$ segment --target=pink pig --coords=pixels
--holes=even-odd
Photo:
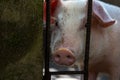
[[[50,22],[54,25],[51,26],[52,33],[51,40],[51,51],[53,58],[54,62],[55,62],[60,65],[71,66],[75,64],[78,64],[81,69],[83,64],[84,58],[85,42],[86,38],[85,33],[86,35],[86,30],[85,25],[87,17],[87,9],[88,1],[86,0],[51,0],[51,19],[55,22]],[[97,77],[99,73],[106,73],[110,76],[110,80],[119,80],[120,74],[120,28],[120,8],[116,6],[102,2],[103,1],[93,0],[93,10],[92,17],[91,36],[90,54],[89,65],[89,80],[96,80]],[[44,9],[45,11],[45,6]]]

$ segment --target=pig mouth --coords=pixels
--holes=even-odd
[[[54,61],[54,58],[52,58],[52,62],[59,66],[64,67],[72,67],[76,66],[76,63],[67,64],[66,62],[66,64],[62,63],[60,63],[60,64]]]

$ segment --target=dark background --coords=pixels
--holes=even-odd
[[[116,5],[120,6],[120,1],[118,0],[100,0],[102,1],[110,3]]]
[[[42,80],[42,58],[42,0],[0,0],[0,80]]]

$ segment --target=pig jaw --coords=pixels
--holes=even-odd
[[[70,1],[63,3],[57,8],[56,12],[55,17],[58,22],[58,27],[52,32],[51,43],[51,51],[53,55],[54,55],[56,51],[57,51],[61,48],[63,48],[71,51],[73,56],[75,57],[75,61],[77,61],[81,59],[82,61],[83,59],[84,54],[83,51],[84,53],[85,33],[85,19],[87,11],[86,4],[87,3],[86,0],[82,0],[84,1],[79,2],[81,1]]]

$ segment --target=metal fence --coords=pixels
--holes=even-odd
[[[82,71],[63,71],[53,72],[49,71],[49,63],[50,49],[50,36],[51,38],[50,31],[50,6],[51,8],[50,4],[50,0],[46,0],[46,27],[44,29],[44,33],[43,37],[44,35],[44,41],[43,39],[44,43],[44,46],[43,44],[44,48],[44,52],[45,66],[45,73],[43,77],[43,80],[51,80],[51,76],[54,75],[69,75],[73,74],[71,75],[76,74],[81,74],[79,75],[83,74],[84,76],[84,80],[88,80],[88,67],[89,65],[88,66],[89,60],[89,55],[90,41],[91,28],[91,24],[92,12],[92,0],[88,0],[88,9],[87,13],[88,11],[87,16],[87,22],[85,26],[86,26],[86,38],[85,51],[84,66],[84,70]]]

